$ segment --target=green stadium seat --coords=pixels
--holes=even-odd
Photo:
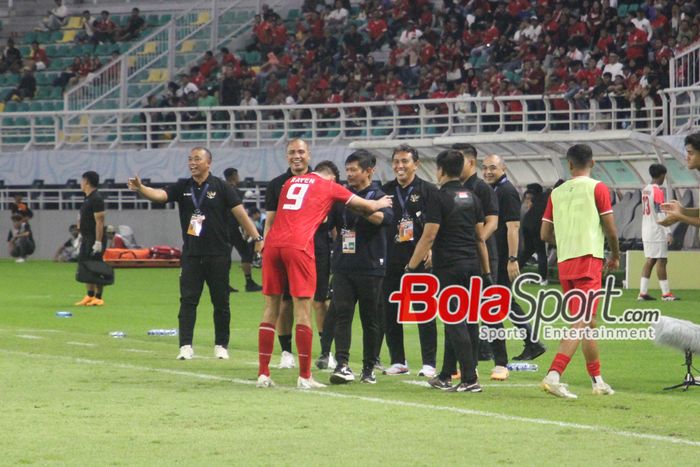
[[[247,52],[245,55],[245,59],[247,63],[249,66],[253,66],[260,65],[261,63],[261,56],[260,52],[256,51],[250,51],[252,52]]]
[[[59,87],[52,87],[51,90],[50,99],[55,100],[62,100],[63,98],[63,93],[61,88]]]
[[[639,9],[639,5],[634,3],[632,4],[630,4],[627,10],[628,15],[629,14],[634,13]]]
[[[31,32],[28,32],[22,37],[21,44],[27,45],[31,44],[35,39],[36,41],[37,33],[33,31],[29,31]]]
[[[626,16],[627,12],[629,6],[626,4],[619,4],[617,10],[618,16],[621,17]]]
[[[58,43],[63,37],[63,31],[56,31],[52,33],[51,32],[49,38],[46,43]]]
[[[296,21],[296,20],[300,15],[300,10],[298,9],[290,9],[288,12],[287,19]]]
[[[34,40],[35,40],[41,44],[49,44],[50,42],[54,42],[56,41],[51,41],[51,33],[47,31],[41,31],[35,33]],[[60,31],[59,34],[61,34]]]
[[[29,110],[33,112],[39,112],[43,111],[43,102],[33,101],[29,104]]]
[[[8,74],[6,78],[5,84],[8,86],[14,86],[18,85],[20,80],[20,76],[15,74]]]
[[[159,25],[161,25],[161,26],[166,24],[172,20],[172,15],[170,14],[161,14],[159,18]]]

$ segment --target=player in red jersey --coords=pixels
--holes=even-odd
[[[353,194],[347,189],[332,181],[334,175],[331,169],[322,162],[317,165],[317,172],[294,176],[285,182],[279,200],[279,207],[267,238],[263,258],[263,293],[265,297],[265,307],[258,334],[259,358],[258,387],[269,387],[275,385],[270,378],[269,364],[274,344],[276,322],[283,293],[287,288],[292,298],[296,325],[295,340],[299,358],[300,373],[297,384],[299,389],[312,389],[326,386],[313,380],[311,373],[311,356],[313,335],[311,327],[311,298],[315,292],[316,277],[313,236],[315,232],[335,202],[342,202],[366,216],[378,210],[392,205],[389,196],[376,200],[366,200]]]

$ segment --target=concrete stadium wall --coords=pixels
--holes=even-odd
[[[156,245],[168,245],[181,248],[182,241],[177,210],[138,210],[106,211],[106,223],[113,225],[129,225],[134,231],[135,238],[139,244],[145,247]],[[38,210],[34,212],[34,217],[30,222],[37,247],[35,253],[29,258],[44,259],[52,259],[59,246],[69,238],[68,229],[69,225],[77,222],[78,211],[44,211]],[[0,257],[6,258],[10,256],[6,243],[7,235],[11,226],[10,212],[5,212],[0,218],[0,232],[3,237],[3,246],[0,250]]]

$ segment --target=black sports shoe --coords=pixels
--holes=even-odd
[[[446,390],[450,389],[452,387],[451,380],[445,380],[441,379],[439,375],[434,376],[436,377],[431,378],[428,382],[429,385],[435,389]]]
[[[246,284],[245,289],[246,292],[257,292],[262,291],[262,287],[258,284],[253,281],[250,281],[250,282]]]
[[[523,351],[520,355],[513,357],[513,360],[518,361],[529,360],[533,360],[540,356],[546,352],[546,347],[539,342],[535,343],[530,343],[526,344]]]
[[[355,377],[352,371],[347,364],[339,364],[331,375],[330,378],[330,382],[333,384],[345,384],[354,381]]]
[[[453,386],[446,390],[448,392],[468,392],[475,393],[482,392],[482,389],[478,382],[472,383],[471,384],[462,382],[458,385]]]
[[[327,369],[329,365],[329,355],[328,353],[324,353],[319,356],[315,363],[316,367],[321,370]]]
[[[239,291],[239,290],[231,286],[229,286],[229,293],[238,293]]]
[[[361,383],[372,384],[376,384],[376,378],[374,372],[372,368],[363,368],[360,381]]]
[[[651,301],[656,300],[656,298],[647,294],[639,294],[637,300],[640,301]]]

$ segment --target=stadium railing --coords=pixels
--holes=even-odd
[[[6,187],[0,188],[0,210],[10,210],[10,205],[14,200],[14,194],[18,193],[22,194],[33,210],[58,210],[69,211],[79,209],[84,200],[84,194],[76,188],[55,187],[46,186],[41,188],[21,187]],[[124,186],[107,188],[101,187],[100,191],[104,198],[106,209],[111,210],[141,209],[145,210],[162,209],[172,209],[176,207],[175,203],[169,203],[162,205],[152,203],[148,200],[138,197],[136,193],[130,190]],[[266,186],[257,184],[251,187],[246,188],[246,195],[243,200],[245,207],[256,207],[261,210],[264,204]]]
[[[626,129],[656,136],[678,134],[700,125],[700,86],[660,91],[658,102],[648,97],[629,106],[620,96],[609,96],[602,105],[595,99],[567,100],[561,95],[506,96],[352,103],[300,105],[199,108],[195,107],[87,110],[81,111],[6,113],[0,119],[0,150],[72,148],[86,149],[175,147],[195,143],[215,147],[238,146],[271,146],[299,136],[314,144],[343,144],[350,141],[373,140],[415,139],[480,134],[502,134],[513,132],[563,133]]]
[[[675,55],[669,60],[669,69],[670,87],[673,88],[683,86],[695,86],[700,84],[700,39],[681,51],[676,51]]]

